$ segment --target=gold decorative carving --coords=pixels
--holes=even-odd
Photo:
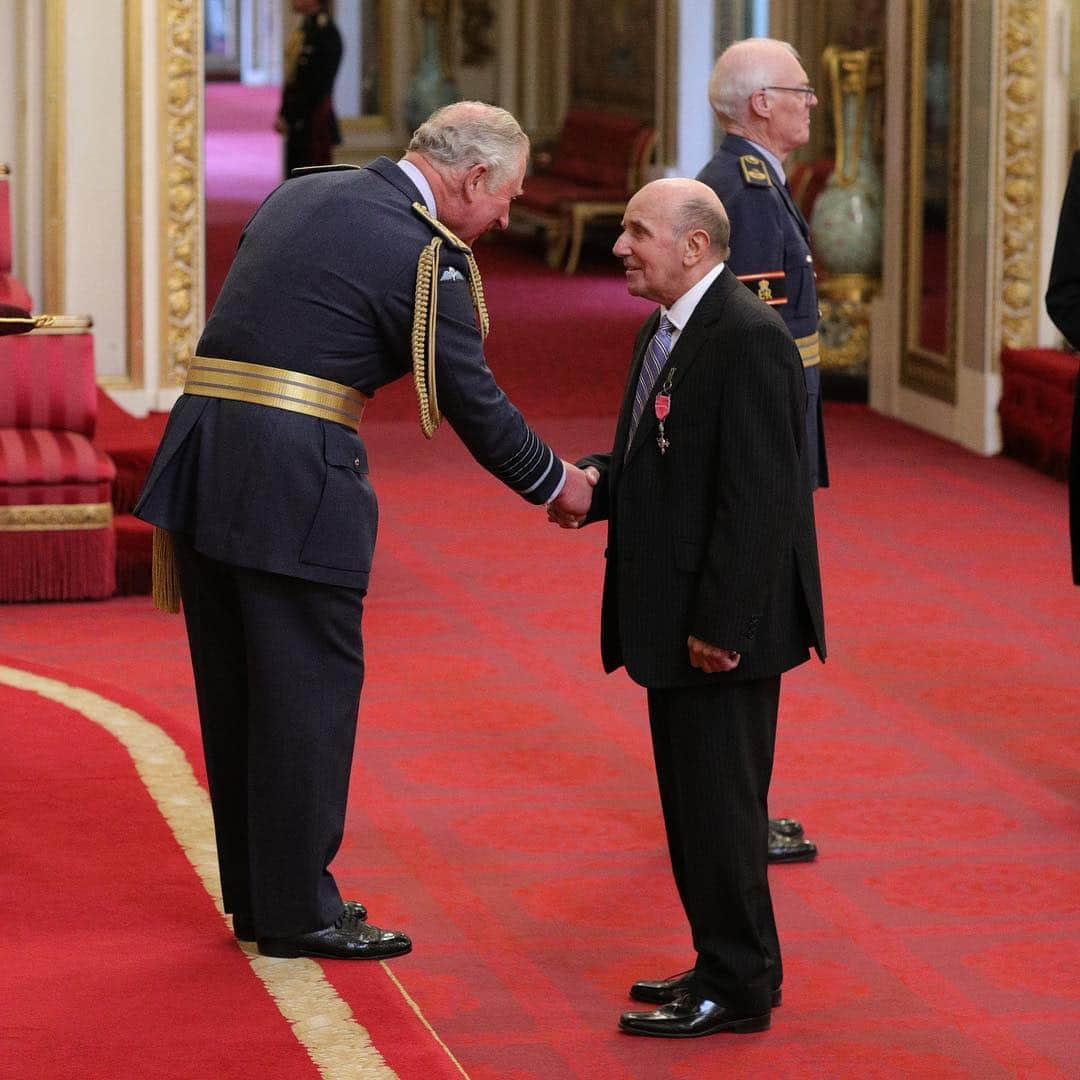
[[[162,267],[161,324],[163,338],[162,385],[180,385],[185,377],[187,365],[195,349],[201,322],[203,245],[201,144],[203,5],[199,0],[169,0],[161,5],[160,68],[163,77],[159,123],[162,135],[161,162],[162,177],[161,238]]]
[[[45,57],[45,227],[43,301],[46,308],[61,311],[65,306],[66,226],[66,101],[66,83],[65,0],[47,0],[45,8],[46,32]]]
[[[25,531],[62,531],[95,529],[109,527],[112,521],[112,507],[110,502],[94,504],[35,504],[0,506],[0,532]]]
[[[143,228],[143,135],[142,112],[143,95],[142,62],[143,51],[142,32],[142,0],[125,0],[124,93],[126,296],[126,374],[119,380],[99,380],[114,385],[142,387],[144,370]]]
[[[998,168],[1001,269],[1000,298],[1000,343],[1014,347],[1030,346],[1035,340],[1038,298],[1031,282],[1038,281],[1041,192],[1039,177],[1042,148],[1040,121],[1042,105],[1038,73],[1042,68],[1044,38],[1041,0],[1009,0],[1005,6],[999,70],[1001,91],[1000,112],[1003,119]]]

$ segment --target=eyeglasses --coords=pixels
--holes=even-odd
[[[777,86],[765,86],[760,89],[767,91],[782,91],[805,95],[805,99],[808,103],[811,98],[816,98],[816,92],[813,87],[799,87]]]

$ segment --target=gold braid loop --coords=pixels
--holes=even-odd
[[[479,328],[483,339],[487,338],[490,327],[490,319],[484,296],[479,268],[473,255],[470,250],[466,256],[468,265],[469,277],[469,285],[479,324]]]
[[[438,407],[436,384],[435,361],[439,250],[443,242],[437,235],[422,251],[418,261],[414,302],[414,314],[411,337],[412,364],[422,433],[431,440],[441,421],[441,414]]]
[[[486,338],[490,328],[490,318],[484,297],[479,268],[469,246],[429,212],[424,204],[415,201],[412,205],[412,210],[447,242],[466,256],[469,273],[469,285],[482,337]]]

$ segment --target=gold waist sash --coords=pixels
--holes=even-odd
[[[794,338],[799,350],[804,368],[820,364],[820,357],[819,336],[818,331],[804,337]]]
[[[368,397],[361,392],[343,384],[290,370],[237,361],[196,356],[191,359],[183,390],[187,394],[247,402],[304,414],[337,423],[355,430],[359,425]]]

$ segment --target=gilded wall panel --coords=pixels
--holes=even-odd
[[[161,6],[160,47],[160,68],[163,80],[160,103],[162,199],[161,222],[162,289],[161,294],[162,363],[162,386],[181,384],[201,329],[203,298],[202,272],[204,243],[201,153],[202,149],[202,15],[202,0],[167,0]]]
[[[1037,322],[1036,305],[1041,302],[1036,285],[1039,279],[1040,183],[1042,148],[1040,117],[1042,108],[1039,73],[1042,69],[1044,46],[1043,4],[1038,0],[1007,0],[1000,44],[999,71],[999,103],[1000,127],[998,171],[998,208],[1001,264],[999,298],[1001,344],[1018,347],[1034,344]]]

